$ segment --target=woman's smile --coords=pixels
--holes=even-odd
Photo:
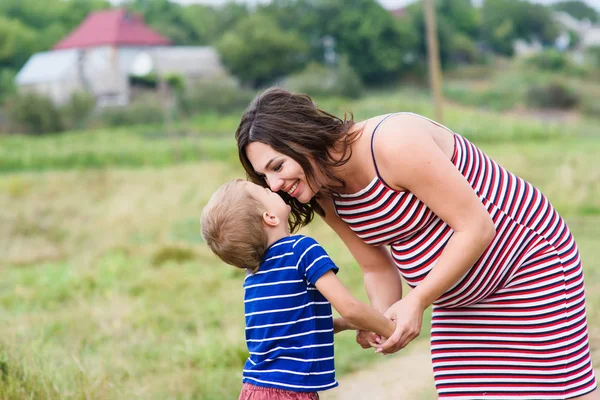
[[[286,191],[290,196],[294,197],[299,193],[295,193],[299,186],[299,180],[298,180]]]

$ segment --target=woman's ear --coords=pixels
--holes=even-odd
[[[263,216],[263,221],[267,226],[271,227],[275,227],[279,225],[280,221],[279,217],[276,215],[267,211],[265,211],[262,216]]]

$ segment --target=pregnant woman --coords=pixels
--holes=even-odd
[[[356,339],[364,348],[374,343],[383,354],[399,351],[420,333],[424,309],[433,304],[431,327],[431,350],[436,387],[440,399],[598,399],[588,340],[582,268],[577,246],[565,222],[538,189],[500,166],[462,136],[429,119],[412,113],[382,114],[357,123],[352,117],[341,119],[318,108],[308,96],[273,87],[258,95],[245,112],[236,133],[240,159],[250,179],[279,193],[293,209],[289,223],[292,232],[310,222],[316,212],[341,237],[363,270],[364,284],[372,306],[396,322],[396,332],[381,345],[373,333],[360,332]],[[402,298],[401,276],[412,290]]]

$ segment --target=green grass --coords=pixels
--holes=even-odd
[[[198,214],[215,188],[226,180],[242,176],[232,135],[238,117],[198,116],[197,126],[186,127],[193,133],[168,138],[154,128],[73,133],[37,138],[14,136],[0,137],[0,267],[3,277],[0,288],[0,399],[235,399],[240,389],[241,370],[246,354],[243,324],[242,273],[218,261],[206,248],[199,234]],[[600,146],[597,122],[585,119],[550,125],[534,120],[453,106],[446,108],[446,125],[470,138],[503,165],[538,186],[566,218],[579,244],[585,271],[592,352],[596,364],[600,359],[600,252],[600,167],[597,162]],[[428,97],[406,88],[398,92],[376,92],[358,101],[318,100],[319,105],[339,113],[344,107],[355,111],[357,119],[404,109],[432,116]],[[340,266],[340,277],[356,296],[366,301],[360,270],[338,237],[318,219],[303,231],[316,237]],[[355,344],[352,331],[336,336],[336,362],[339,375],[367,367],[379,359],[372,351],[364,351]],[[429,330],[426,316],[421,337],[426,341]],[[205,124],[215,131],[197,128]]]
[[[13,135],[0,138],[0,172],[29,171],[64,169],[104,168],[109,166],[134,167],[152,166],[156,167],[215,159],[224,159],[230,157],[235,146],[233,135],[228,143],[223,141],[218,135],[196,133],[167,135],[159,128],[148,127],[144,129],[110,131],[106,130],[87,132],[73,132],[36,138],[19,135]]]
[[[217,261],[208,251],[198,234],[198,214],[214,189],[225,180],[242,175],[240,168],[228,162],[202,162],[170,167],[5,174],[0,187],[0,265],[4,276],[0,288],[0,367],[6,384],[0,386],[0,398],[93,399],[214,399],[235,398],[240,388],[240,371],[246,355],[243,332],[242,273]],[[591,138],[578,141],[563,139],[504,144],[483,142],[480,147],[504,165],[538,185],[566,217],[580,245],[586,276],[590,334],[595,360],[600,356],[600,290],[600,267],[597,243],[600,238],[600,216],[594,210],[598,209],[599,169],[594,156],[600,152],[600,140]],[[361,299],[366,301],[359,269],[339,239],[319,220],[304,230],[321,241],[341,268],[340,278]],[[364,351],[355,344],[352,331],[336,336],[336,359],[339,375],[364,368],[379,358],[371,351]],[[421,338],[427,339],[429,327],[425,321]]]
[[[191,121],[174,124],[168,135],[162,126],[146,126],[127,129],[101,130],[32,137],[21,135],[0,136],[0,173],[26,171],[65,170],[116,167],[160,167],[209,160],[226,160],[236,163],[234,133],[243,109],[236,113],[221,115],[210,113],[197,115]],[[596,135],[600,132],[598,120],[590,119],[579,119],[575,121],[560,121],[538,120],[516,115],[506,115],[457,105],[447,104],[444,109],[444,123],[453,130],[472,140],[479,142],[502,142],[541,141],[554,138]],[[375,91],[361,99],[352,101],[332,98],[316,99],[319,106],[341,116],[346,112],[352,111],[358,120],[381,114],[403,111],[415,112],[433,118],[430,98],[420,90],[407,88],[397,90]]]
[[[528,103],[528,90],[534,87],[546,86],[552,83],[557,83],[573,92],[578,101],[574,106],[576,110],[590,117],[598,118],[598,99],[600,95],[597,72],[592,71],[577,73],[568,70],[564,71],[550,71],[540,70],[529,64],[526,60],[507,63],[501,67],[464,67],[464,71],[457,70],[446,74],[443,90],[445,98],[456,104],[499,112],[514,110],[523,110],[532,105]]]

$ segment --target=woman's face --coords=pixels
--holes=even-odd
[[[273,192],[284,191],[302,203],[308,203],[315,196],[315,192],[308,183],[304,171],[299,163],[287,156],[278,152],[268,145],[260,142],[252,142],[246,146],[246,154],[255,171],[260,175],[264,177],[265,181]]]

